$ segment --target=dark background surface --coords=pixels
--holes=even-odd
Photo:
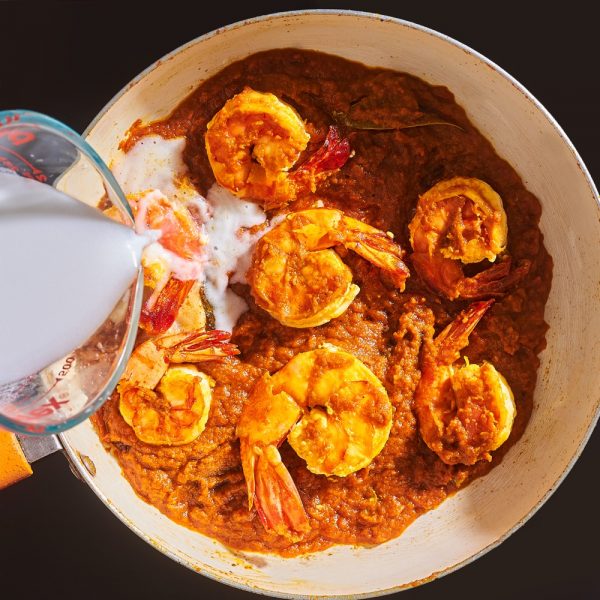
[[[456,38],[499,64],[528,88],[556,118],[576,146],[596,181],[600,176],[598,51],[595,19],[576,1],[554,9],[541,3],[535,10],[522,3],[402,3],[248,2],[243,9],[220,1],[201,9],[166,1],[159,10],[146,3],[128,9],[124,3],[0,3],[0,108],[28,108],[47,113],[82,131],[116,92],[150,63],[187,41],[216,28],[241,19],[277,11],[307,8],[349,8],[387,14],[425,25]],[[35,476],[0,494],[0,597],[5,598],[204,598],[249,599],[255,595],[227,587],[188,571],[147,545],[115,518],[86,486],[73,477],[63,456],[56,454],[34,465]],[[457,572],[419,588],[401,593],[402,600],[460,597],[464,599],[547,598],[600,598],[600,549],[600,487],[599,480],[600,433],[597,429],[570,475],[541,510],[529,522],[495,550]]]

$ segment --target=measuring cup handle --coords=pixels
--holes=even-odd
[[[0,431],[0,489],[7,487],[31,475],[33,471],[23,451],[15,434],[5,431]]]

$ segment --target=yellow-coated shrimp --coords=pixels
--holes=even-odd
[[[355,252],[387,273],[401,291],[410,272],[402,260],[403,251],[386,233],[348,216],[336,209],[316,208],[289,214],[284,220],[260,239],[253,254],[252,264],[247,276],[255,302],[284,325],[298,328],[318,326],[343,314],[360,290],[353,282],[352,272],[332,248],[339,245]]]
[[[314,190],[318,180],[341,168],[351,154],[348,140],[340,138],[338,130],[331,126],[322,148],[295,171],[291,171],[306,148],[311,137],[302,119],[291,106],[283,102],[275,94],[259,92],[246,87],[243,91],[227,101],[207,125],[205,144],[209,160],[217,182],[237,196],[262,203],[267,208],[277,207],[294,199],[300,191]]]
[[[308,519],[297,489],[279,454],[278,447],[286,439],[299,456],[306,461],[307,469],[316,474],[344,477],[368,465],[382,450],[388,438],[392,423],[392,406],[385,388],[374,374],[354,356],[331,345],[327,345],[319,349],[299,354],[274,375],[265,375],[256,385],[243,411],[237,428],[243,469],[247,484],[249,509],[255,504],[259,517],[265,528],[293,538],[308,529]]]
[[[137,347],[132,354],[118,386],[120,399],[119,408],[123,418],[142,442],[155,445],[180,445],[190,443],[200,435],[204,429],[208,418],[212,396],[213,380],[189,363],[218,360],[225,356],[237,354],[237,347],[226,342],[231,334],[221,331],[194,331],[149,339]]]
[[[506,257],[488,269],[472,277],[465,277],[461,264],[479,263],[485,259],[492,262],[505,251],[507,242],[507,219],[500,196],[485,182],[475,178],[456,177],[439,182],[419,198],[415,215],[409,225],[410,239],[414,252],[411,258],[414,266],[421,278],[432,288],[450,299],[463,298],[476,298],[498,295],[517,282],[529,271],[529,263],[525,262],[511,272],[511,259]]]
[[[438,335],[434,341],[424,346],[422,358],[422,376],[416,391],[415,404],[421,435],[427,446],[447,464],[461,464],[471,465],[480,460],[491,460],[491,454],[509,438],[516,412],[513,394],[506,380],[491,363],[458,365],[454,364],[460,356],[460,352],[468,343],[469,336],[494,300],[485,302],[476,302],[464,311]]]

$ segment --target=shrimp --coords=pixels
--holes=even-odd
[[[284,220],[260,239],[253,254],[252,264],[247,276],[253,296],[257,304],[284,325],[297,328],[311,327],[323,324],[343,314],[361,289],[353,283],[352,271],[331,248],[339,244],[355,252],[388,274],[396,287],[403,290],[410,272],[402,260],[403,251],[386,233],[348,216],[336,209],[316,208],[289,214]]]
[[[206,151],[215,177],[218,183],[240,197],[261,202],[265,208],[274,208],[293,200],[301,191],[315,190],[317,181],[326,177],[343,166],[351,154],[348,139],[341,139],[336,127],[331,127],[322,147],[296,171],[290,173],[307,147],[310,137],[303,121],[294,109],[271,93],[261,93],[246,87],[243,91],[227,101],[208,124],[205,139]]]
[[[143,306],[140,318],[140,326],[152,336],[167,333],[174,323],[181,308],[187,301],[188,311],[187,324],[195,329],[203,327],[200,296],[197,280],[201,273],[205,241],[201,231],[188,209],[182,202],[169,199],[157,190],[149,190],[141,194],[129,196],[128,199],[134,210],[136,231],[140,233],[150,230],[160,230],[160,239],[146,249],[142,258],[145,285],[154,290]],[[198,318],[192,318],[195,309]]]
[[[118,386],[120,412],[126,423],[132,427],[136,436],[145,443],[155,445],[183,445],[191,442],[201,434],[205,427],[209,413],[214,382],[211,378],[188,363],[210,361],[237,354],[237,347],[226,342],[231,334],[220,331],[192,331],[185,333],[175,334],[149,339],[137,347],[133,352]]]
[[[422,358],[422,376],[415,394],[415,404],[421,435],[426,444],[444,463],[472,465],[480,460],[491,460],[491,452],[500,447],[509,437],[516,413],[516,408],[513,394],[506,380],[491,363],[458,365],[453,364],[460,356],[460,350],[467,346],[469,335],[494,301],[476,302],[463,312],[438,335],[434,341],[424,347]]]
[[[380,453],[388,439],[392,423],[392,406],[386,391],[379,379],[358,359],[329,343],[318,349],[298,354],[279,371],[273,375],[266,374],[259,380],[242,412],[237,428],[243,469],[247,485],[249,509],[255,505],[260,519],[265,528],[292,538],[308,530],[308,519],[298,491],[277,449],[285,439],[306,464],[309,471],[320,475],[344,477],[365,467]]]
[[[451,300],[458,298],[476,298],[499,295],[523,278],[529,272],[530,262],[525,261],[511,272],[511,259],[506,256],[495,265],[472,277],[465,277],[461,264],[479,263],[485,259],[492,262],[505,251],[507,243],[507,219],[500,196],[486,182],[473,178],[456,177],[439,182],[419,198],[415,215],[409,225],[410,239],[414,252],[411,257],[413,265],[425,283]]]

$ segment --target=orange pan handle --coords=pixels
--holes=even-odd
[[[33,471],[27,459],[15,434],[5,431],[0,431],[0,489],[7,487],[31,475]]]

